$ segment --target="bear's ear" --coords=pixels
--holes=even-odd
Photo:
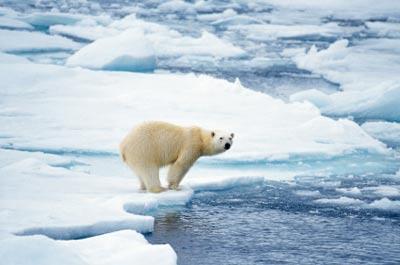
[[[213,137],[215,136],[215,132],[213,130],[211,133],[212,138]]]
[[[234,133],[231,133],[230,137],[231,135],[231,138],[234,138]]]

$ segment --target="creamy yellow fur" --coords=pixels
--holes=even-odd
[[[184,176],[197,159],[201,156],[208,155],[213,155],[225,151],[216,145],[214,139],[216,133],[197,127],[183,127],[163,122],[145,122],[134,128],[124,139],[120,145],[120,152],[123,160],[135,173],[139,178],[142,189],[146,189],[150,192],[160,192],[166,190],[160,185],[159,174],[159,169],[164,166],[171,165],[168,174],[168,187],[171,189],[177,189]],[[230,138],[225,140],[232,144],[233,133]]]

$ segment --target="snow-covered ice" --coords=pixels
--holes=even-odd
[[[369,121],[371,122],[366,122],[362,124],[362,128],[368,133],[372,136],[390,145],[395,146],[395,147],[400,146],[400,124],[395,122],[375,121]]]
[[[134,231],[127,231],[122,231],[80,240],[64,241],[55,241],[43,236],[38,236],[16,237],[6,240],[0,240],[0,255],[4,264],[38,264],[45,265],[49,264],[81,265],[94,264],[98,265],[105,264],[137,264],[162,264],[171,265],[176,264],[177,257],[172,248],[168,245],[150,245],[141,234]],[[133,249],[136,251],[129,251]]]
[[[337,188],[336,191],[337,191],[344,194],[351,195],[359,195],[361,194],[361,190],[357,187],[354,187],[350,188]]]
[[[392,38],[399,38],[400,36],[400,32],[399,23],[389,22],[385,22],[375,21],[373,22],[366,22],[366,26],[368,27],[369,31],[379,37]]]
[[[82,46],[81,45],[69,39],[63,37],[57,36],[50,36],[39,32],[19,31],[0,29],[0,51],[11,52],[28,52],[43,51],[66,50],[75,50]]]
[[[88,16],[78,14],[74,14],[57,12],[37,12],[39,13],[34,13],[26,15],[21,16],[21,19],[34,26],[39,27],[49,27],[53,25],[71,25],[76,23],[88,17]],[[110,21],[108,16],[102,16],[98,17],[94,16],[94,19],[104,23]],[[90,17],[92,20],[93,18],[91,15]]]
[[[77,38],[82,40],[93,41],[97,39],[106,37],[110,37],[117,34],[121,32],[114,28],[110,27],[106,27],[92,19],[84,19],[72,25],[55,24],[49,27],[49,31],[51,34],[72,37],[77,39]]]
[[[302,0],[294,2],[290,0],[268,0],[267,2],[277,7],[310,12],[310,13],[319,17],[326,17],[330,15],[338,19],[369,19],[381,17],[396,17],[399,13],[400,6],[399,3],[388,0],[381,1],[378,6],[376,2],[372,0],[357,0],[349,2],[345,0],[334,1],[336,0],[321,1],[313,0],[310,1],[306,0]],[[370,7],[375,6],[375,9]]]
[[[321,25],[285,25],[259,24],[245,25],[241,24],[237,26],[231,26],[230,29],[236,30],[240,32],[245,32],[248,34],[248,38],[255,40],[259,40],[266,41],[277,38],[301,37],[303,36],[318,35],[326,37],[337,35],[341,35],[345,36],[360,30],[360,29],[356,27],[352,28],[345,28],[341,27],[336,23],[328,23]]]
[[[3,161],[0,169],[1,181],[1,227],[0,231],[1,243],[0,252],[3,262],[10,264],[53,264],[55,258],[66,257],[56,263],[61,264],[113,264],[117,262],[121,264],[127,264],[135,259],[135,264],[145,264],[150,261],[154,264],[176,264],[176,254],[169,245],[149,245],[140,233],[152,232],[153,228],[154,218],[150,216],[139,215],[147,212],[129,211],[126,207],[131,201],[143,209],[149,201],[154,201],[156,205],[165,203],[174,204],[181,204],[186,202],[192,193],[182,192],[176,192],[172,194],[154,195],[135,192],[137,182],[132,178],[126,178],[118,176],[110,176],[106,177],[70,170],[76,165],[80,165],[79,161],[71,160],[61,156],[47,154],[40,152],[27,152],[4,150],[0,151]],[[68,241],[55,241],[48,238],[63,240]],[[98,253],[104,253],[105,257],[100,257]],[[25,236],[16,238],[13,234]],[[159,254],[153,256],[154,251]],[[136,251],[131,251],[132,246]],[[78,241],[73,239],[83,239]]]
[[[382,199],[374,201],[367,206],[370,208],[372,208],[380,210],[399,211],[400,209],[400,201],[397,201],[391,200],[387,198],[382,198]]]
[[[132,30],[127,30],[116,36],[108,37],[97,40],[79,50],[66,61],[66,65],[71,66],[80,66],[92,69],[115,70],[135,71],[138,72],[153,71],[155,67],[156,61],[154,51],[150,43],[145,38],[143,32]]]
[[[319,191],[318,190],[314,191],[306,190],[299,190],[295,192],[297,193],[296,194],[300,196],[315,197],[320,197],[321,195]]]
[[[371,192],[376,195],[384,197],[400,197],[400,188],[395,186],[386,186],[382,185],[382,186],[373,187],[369,187],[363,188],[363,191],[370,192]]]
[[[84,21],[73,25],[57,25],[50,27],[50,33],[76,37],[83,39],[92,40],[104,37],[110,37],[120,33],[125,30],[130,29],[143,32],[145,39],[153,46],[155,54],[160,57],[171,56],[194,55],[205,55],[221,57],[233,57],[242,56],[246,53],[241,49],[224,40],[219,38],[213,34],[204,30],[199,37],[186,36],[166,26],[144,21],[138,18],[134,15],[130,15],[106,25],[92,21],[88,23]]]
[[[349,41],[344,39],[331,44],[329,48],[318,51],[314,45],[307,53],[300,53],[293,58],[299,67],[321,74],[330,81],[339,83],[343,91],[327,95],[322,92],[313,90],[299,92],[291,96],[291,101],[300,101],[307,100],[319,107],[324,114],[339,116],[352,116],[356,118],[369,119],[382,119],[392,121],[399,121],[400,115],[398,104],[400,97],[399,77],[398,73],[400,68],[398,48],[400,43],[399,39],[374,39],[359,41],[355,42],[353,46],[349,46]]]
[[[356,205],[361,205],[364,203],[361,200],[343,196],[338,198],[333,198],[329,199],[329,198],[318,199],[315,201],[316,203],[327,204],[347,205],[358,206]]]
[[[13,29],[20,29],[31,30],[34,28],[29,24],[20,20],[15,19],[6,17],[0,17],[0,28]]]
[[[355,123],[346,119],[335,120],[321,116],[318,110],[309,103],[292,103],[288,104],[264,94],[251,91],[241,86],[239,82],[231,83],[205,76],[156,74],[152,75],[98,72],[47,65],[39,65],[31,63],[9,65],[5,62],[0,62],[1,78],[6,84],[3,88],[3,109],[13,109],[13,117],[1,116],[0,121],[9,124],[2,132],[13,136],[13,148],[27,148],[33,150],[51,150],[118,153],[116,147],[123,136],[134,124],[144,120],[166,120],[184,125],[199,124],[207,128],[227,128],[238,135],[234,148],[235,152],[228,153],[219,157],[244,158],[264,158],[285,154],[315,154],[334,155],[361,150],[379,153],[387,152],[384,145],[367,134]],[[19,71],[20,67],[24,68],[24,77],[16,80],[11,76]],[[43,96],[35,99],[20,96],[22,92]],[[53,78],[40,80],[37,76],[44,76],[51,71]],[[0,145],[8,146],[10,139],[0,139]],[[212,111],[213,119],[209,120],[210,112],[204,110],[204,106]],[[22,120],[25,130],[20,130]],[[32,86],[31,80],[35,80],[36,85]],[[260,117],[253,113],[264,113]],[[64,108],[57,108],[61,103]]]

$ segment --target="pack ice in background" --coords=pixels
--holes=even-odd
[[[251,264],[400,264],[400,2],[388,0],[288,1],[136,1],[42,0],[12,1],[0,0],[0,259],[2,264]],[[161,120],[184,125],[196,125],[235,132],[235,143],[230,151],[220,156],[201,159],[183,180],[183,190],[152,194],[139,192],[137,179],[118,157],[118,144],[131,127],[144,120]],[[165,186],[165,171],[161,178]]]

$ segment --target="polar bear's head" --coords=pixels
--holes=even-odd
[[[213,152],[213,154],[218,154],[230,149],[233,143],[234,133],[229,133],[221,131],[211,131],[211,140]]]

